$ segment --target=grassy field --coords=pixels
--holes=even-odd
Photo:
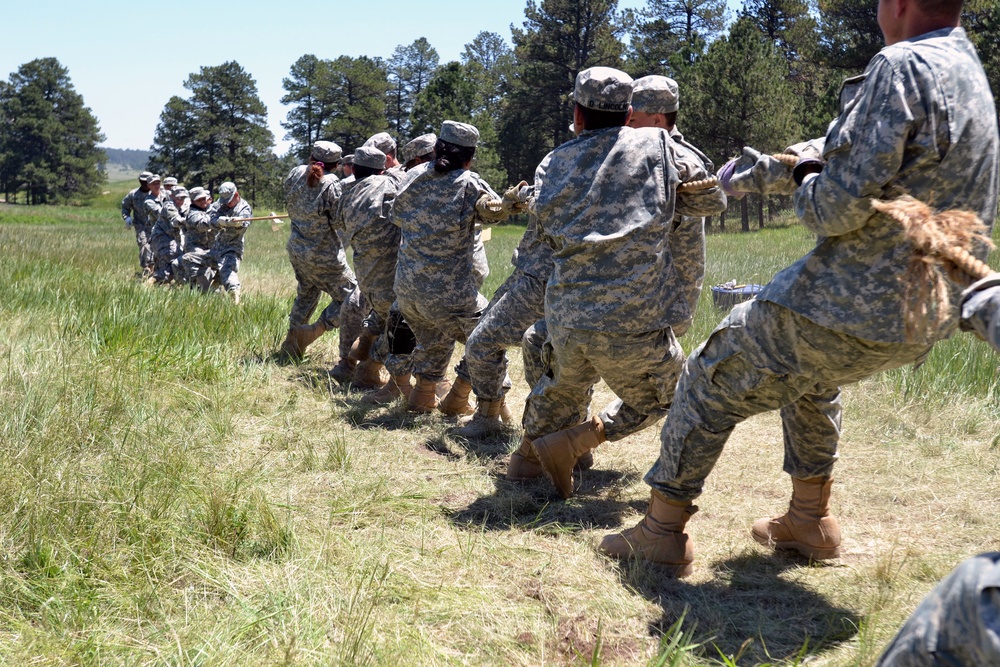
[[[115,210],[125,188],[119,184],[89,208],[0,207],[0,565],[0,664],[159,665],[751,665],[762,664],[871,665],[895,630],[933,584],[966,556],[1000,547],[997,367],[999,358],[967,334],[938,346],[924,367],[891,373],[846,390],[842,447],[833,502],[844,532],[844,556],[823,567],[767,553],[748,537],[752,520],[784,510],[791,487],[781,468],[781,430],[776,414],[757,417],[736,429],[689,526],[697,553],[697,573],[687,581],[670,581],[654,566],[608,561],[593,550],[601,536],[638,520],[649,492],[640,478],[658,453],[658,428],[600,448],[576,498],[561,503],[546,482],[519,486],[504,481],[505,457],[520,434],[473,446],[449,435],[450,424],[439,416],[410,417],[399,406],[370,409],[328,377],[338,349],[334,334],[320,339],[303,365],[281,365],[273,355],[285,331],[295,284],[284,251],[286,232],[255,225],[248,234],[244,304],[236,308],[224,296],[143,287],[136,279],[137,249]],[[762,283],[811,246],[805,230],[793,226],[754,233],[710,236],[708,285],[731,279]],[[501,227],[488,247],[491,262],[490,293],[504,280],[521,228]],[[722,317],[706,294],[684,346],[690,352]],[[512,356],[513,402],[516,410],[526,394],[518,353]],[[612,398],[602,384],[596,406]]]

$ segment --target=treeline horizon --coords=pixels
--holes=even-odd
[[[323,58],[307,52],[290,65],[281,103],[290,108],[282,125],[292,148],[283,157],[273,154],[275,142],[254,78],[235,60],[192,73],[184,84],[190,95],[172,97],[162,110],[146,168],[210,187],[229,179],[242,184],[252,199],[279,203],[281,182],[288,169],[306,158],[310,144],[319,139],[336,141],[349,153],[376,132],[389,131],[401,146],[422,133],[436,132],[445,118],[473,123],[482,134],[474,168],[497,188],[533,177],[534,169],[548,151],[571,137],[573,83],[579,71],[597,65],[620,68],[636,78],[651,74],[671,75],[680,84],[679,130],[719,166],[746,146],[772,151],[822,134],[836,114],[840,82],[860,72],[883,45],[875,0],[746,0],[738,12],[729,11],[725,0],[648,0],[644,8],[619,11],[617,0],[528,0],[520,28],[512,25],[511,46],[500,34],[483,31],[472,37],[456,61],[442,63],[434,46],[423,37],[397,47],[388,59],[363,55]],[[41,183],[22,142],[3,129],[17,121],[11,101],[24,92],[27,76],[0,85],[0,190],[35,192],[30,201],[46,202],[71,184]],[[1000,75],[1000,0],[967,1],[963,22],[977,46],[994,90]],[[100,136],[95,118],[89,142]],[[85,192],[88,179],[76,178]]]

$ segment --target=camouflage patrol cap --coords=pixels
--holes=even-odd
[[[159,174],[153,174],[149,177],[148,182],[150,183],[157,182],[161,182],[161,178]]]
[[[679,106],[678,84],[673,79],[658,75],[652,75],[636,79],[633,85],[632,106],[634,111],[652,114],[664,114],[676,112]]]
[[[381,170],[386,168],[386,155],[380,150],[373,146],[363,146],[355,150],[353,158],[353,165]]]
[[[425,155],[434,151],[437,140],[437,136],[432,133],[419,136],[405,145],[402,152],[402,158],[404,163],[421,156]]]
[[[342,148],[338,144],[328,141],[315,141],[311,150],[311,156],[313,160],[321,162],[332,165],[341,160],[343,152]]]
[[[152,172],[144,171],[138,176],[138,180],[143,183],[148,183],[153,176]]]
[[[170,194],[173,198],[178,199],[185,199],[190,197],[188,190],[183,187],[175,187],[171,190]]]
[[[177,186],[178,182],[177,178],[173,177],[168,177],[163,180],[162,184],[165,186]]]
[[[349,166],[353,165],[354,158],[353,154],[351,154],[344,157],[343,156],[342,163],[344,165]]]
[[[205,188],[199,186],[194,188],[190,189],[189,194],[191,200],[196,201],[199,199],[209,197],[209,194]]]
[[[228,205],[237,193],[237,186],[232,182],[224,182],[220,187],[218,192],[221,203]]]
[[[369,138],[364,144],[364,146],[374,147],[381,151],[386,155],[395,154],[397,146],[395,140],[386,132],[381,132]]]
[[[439,135],[441,141],[447,142],[455,145],[467,147],[476,147],[480,136],[478,129],[472,125],[455,121],[447,120],[443,122]]]
[[[599,111],[616,112],[627,112],[631,103],[633,79],[627,74],[617,69],[605,67],[593,67],[582,71],[577,75],[573,98],[576,103],[583,107]]]

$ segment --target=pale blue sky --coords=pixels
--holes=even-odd
[[[481,30],[497,32],[510,41],[510,24],[521,25],[526,0],[459,1],[455,0],[326,2],[249,0],[222,3],[211,0],[147,3],[100,0],[88,3],[62,0],[23,0],[5,3],[0,48],[0,78],[5,79],[22,64],[37,58],[56,57],[69,72],[76,89],[98,118],[108,147],[148,149],[160,114],[171,95],[188,96],[182,82],[201,67],[236,59],[256,80],[259,93],[268,109],[268,119],[280,153],[287,148],[281,123],[288,108],[278,102],[283,94],[281,83],[293,62],[306,52],[328,59],[341,55],[389,57],[395,47],[425,36],[441,55],[442,62],[458,59],[463,47]],[[644,0],[620,0],[620,8],[645,6]]]

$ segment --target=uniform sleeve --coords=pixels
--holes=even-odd
[[[804,225],[816,234],[826,237],[843,235],[863,227],[874,214],[869,199],[880,197],[885,187],[900,172],[907,140],[913,129],[914,116],[906,97],[904,88],[889,62],[883,57],[876,56],[861,89],[828,132],[824,152],[826,165],[822,172],[808,178],[795,193],[795,208]]]
[[[318,199],[318,214],[331,218],[337,209],[338,203],[342,195],[342,187],[337,179],[324,179],[323,188]]]
[[[132,193],[130,192],[126,194],[121,203],[121,214],[123,219],[125,219],[132,214],[133,207],[132,198]]]
[[[994,274],[974,284],[964,293],[961,308],[961,328],[974,333],[988,343],[995,351],[1000,352],[1000,274]]]
[[[693,317],[701,294],[706,268],[706,247],[703,218],[683,215],[676,215],[672,224],[668,241],[675,272],[678,277],[683,299],[688,304],[688,311]],[[674,326],[674,334],[681,337],[690,324],[689,320],[685,324]]]
[[[491,200],[499,200],[500,196],[491,187],[486,181],[477,175],[472,179],[467,189],[466,198],[467,202],[471,199],[475,222],[485,224],[497,223],[507,219],[510,215],[505,211],[481,211],[476,208],[476,203],[481,199],[485,197]]]
[[[155,221],[158,217],[163,204],[160,201],[149,197],[144,203],[144,207],[146,212],[146,219],[149,221]]]

